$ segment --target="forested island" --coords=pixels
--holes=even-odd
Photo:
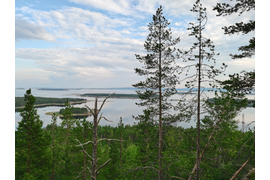
[[[34,104],[34,107],[39,107],[56,106],[64,106],[66,101],[68,99],[69,103],[75,105],[75,104],[79,104],[87,102],[87,100],[85,99],[79,98],[58,98],[40,97],[36,97],[36,100]],[[24,107],[25,105],[24,97],[15,97],[15,110],[18,110]]]
[[[127,99],[139,99],[139,98],[138,94],[113,94],[109,97],[112,98]],[[78,96],[87,97],[93,97],[104,98],[109,96],[111,94],[107,93],[84,93],[86,94],[81,94]],[[178,92],[175,94],[184,94],[188,92],[186,92]],[[188,93],[191,94],[195,94],[193,93]],[[157,97],[157,95],[154,96]]]
[[[139,98],[137,94],[113,94],[112,93],[111,98],[128,99],[137,99]],[[104,98],[109,96],[111,94],[107,93],[84,93],[86,94],[81,94],[78,96],[87,97],[93,97]]]
[[[80,116],[88,116],[93,114],[91,113],[86,109],[88,108],[84,108],[74,107],[71,110],[71,112],[73,117]],[[63,108],[59,110],[59,112],[48,112],[44,114],[49,115],[53,115],[53,113],[54,113],[58,116],[60,117],[64,117],[64,115],[63,115],[65,111],[65,109]]]
[[[247,102],[247,107],[254,107],[255,109],[255,100],[248,99]],[[212,98],[208,99],[206,100],[212,102],[216,101]],[[239,99],[235,99],[235,101],[242,101]]]
[[[69,91],[69,89],[61,88],[39,88],[36,90],[40,90],[51,91]]]

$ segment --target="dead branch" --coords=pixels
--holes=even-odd
[[[249,175],[255,171],[255,168],[251,168],[253,169],[249,170],[249,173],[246,175],[245,176],[242,180],[246,180]]]
[[[110,98],[111,95],[115,94],[116,93],[111,93],[113,94],[110,94],[107,98],[105,98],[103,102],[98,111],[99,112],[102,108],[105,102],[108,98]]]
[[[92,144],[94,143],[92,141],[88,141],[88,142],[81,144],[79,141],[80,144],[81,145],[76,145],[76,147],[83,145],[85,145],[89,143],[93,143]],[[76,140],[78,141],[79,140],[75,139]]]
[[[233,176],[230,180],[236,179],[235,178],[238,174],[244,167],[248,162],[252,156],[241,166],[241,167]]]
[[[255,134],[249,138],[241,147],[239,151],[240,154],[245,144],[252,139],[255,135]]]
[[[108,164],[111,160],[110,158],[109,160],[102,165],[96,169],[95,173],[98,173],[101,168]]]
[[[76,146],[81,146],[83,150],[84,154],[85,153],[92,161],[93,159],[84,149],[82,145],[79,140],[75,139],[76,140],[81,144]]]

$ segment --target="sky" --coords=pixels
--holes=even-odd
[[[130,87],[134,84],[146,78],[138,76],[133,69],[144,66],[135,58],[135,54],[144,55],[147,53],[143,45],[149,32],[147,25],[152,22],[152,18],[160,4],[163,8],[163,15],[171,23],[167,28],[171,28],[173,38],[180,37],[181,41],[175,47],[183,50],[189,49],[196,39],[188,35],[191,33],[186,29],[190,27],[189,22],[195,22],[196,14],[190,11],[195,1],[185,0],[178,1],[174,0],[104,0],[100,1],[92,0],[59,0],[55,1],[49,0],[45,1],[29,0],[15,0],[15,88],[21,87],[25,88],[36,87],[61,88],[81,88]],[[237,13],[229,16],[216,16],[217,12],[212,10],[215,5],[222,0],[201,0],[203,6],[207,8],[208,22],[207,20],[206,28],[203,32],[203,36],[212,40],[215,47],[215,52],[221,54],[215,57],[217,60],[217,68],[223,62],[228,65],[226,72],[226,76],[221,76],[220,80],[228,78],[228,74],[238,73],[243,70],[251,71],[255,69],[255,57],[232,60],[228,54],[239,54],[238,47],[248,44],[248,40],[255,35],[255,31],[245,35],[224,35],[223,26],[228,26],[240,21],[247,22],[255,19],[255,11],[246,12],[239,17]],[[181,66],[185,65],[181,59],[176,59],[177,64]],[[184,84],[177,84],[177,88],[183,88]]]

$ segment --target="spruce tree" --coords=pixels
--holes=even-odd
[[[50,158],[51,158],[48,150],[50,143],[50,136],[44,134],[42,127],[43,123],[40,119],[36,109],[34,109],[34,104],[36,99],[31,93],[31,89],[29,89],[24,96],[25,106],[24,108],[20,110],[20,114],[22,117],[22,121],[18,122],[18,126],[16,136],[16,142],[15,146],[16,150],[16,154],[15,163],[16,167],[15,171],[16,175],[16,179],[25,179],[29,180],[36,179],[48,179],[49,174]]]
[[[158,170],[158,177],[157,179],[161,180],[163,175],[162,170],[162,153],[163,133],[162,126],[171,124],[174,118],[167,112],[173,108],[173,106],[167,99],[177,92],[175,88],[176,83],[178,82],[178,78],[175,74],[178,68],[177,64],[175,62],[176,57],[173,53],[177,50],[171,47],[180,42],[180,38],[172,39],[172,33],[170,28],[168,28],[169,22],[163,15],[161,5],[157,10],[155,15],[153,15],[153,22],[149,23],[148,28],[150,32],[144,44],[144,48],[150,53],[145,56],[135,55],[137,60],[145,65],[143,69],[135,68],[135,72],[140,76],[146,76],[146,80],[133,85],[135,87],[140,89],[136,91],[139,96],[141,102],[136,104],[140,106],[146,106],[154,120],[155,124],[159,127],[158,150],[158,167],[151,167]]]

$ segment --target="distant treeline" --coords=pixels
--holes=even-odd
[[[248,104],[247,107],[254,107],[255,109],[255,100],[247,100]],[[210,101],[214,102],[214,99],[210,98],[210,99],[207,100]],[[236,101],[238,100],[236,99],[235,99]]]
[[[133,98],[131,99],[135,98],[139,98],[137,94],[115,94],[111,95],[111,98]],[[81,94],[80,96],[95,97],[107,97],[111,94],[103,93],[105,94],[101,93],[87,93],[85,94]]]
[[[71,110],[72,114],[86,114],[90,112],[86,109],[88,108],[86,108],[72,107],[74,108]],[[63,114],[65,110],[63,107],[61,110],[60,108],[59,114]]]
[[[67,91],[70,89],[58,88],[40,88],[36,90],[41,90],[54,91]]]
[[[40,97],[36,97],[36,101],[35,101],[34,105],[44,105],[49,104],[54,105],[53,103],[59,104],[63,104],[63,106],[66,101],[68,99],[70,103],[78,102],[82,102],[87,100],[86,99],[78,98],[56,98]],[[24,97],[15,97],[15,107],[21,107],[25,106],[25,104]]]

